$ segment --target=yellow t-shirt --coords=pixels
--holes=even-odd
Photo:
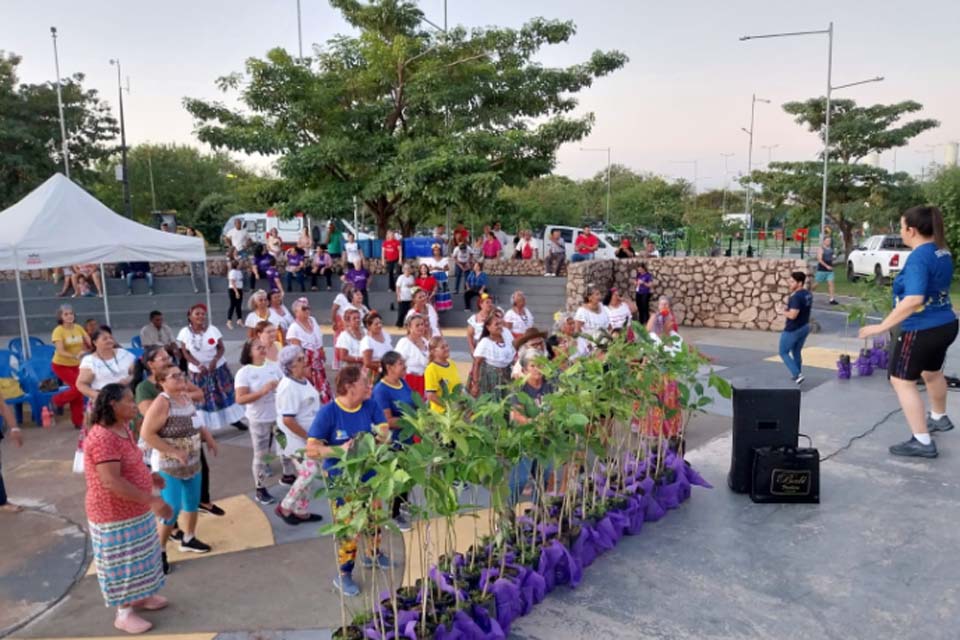
[[[71,330],[66,329],[63,325],[59,325],[53,330],[51,338],[52,342],[62,341],[64,344],[64,349],[70,354],[69,358],[57,352],[54,355],[52,363],[63,366],[79,366],[80,361],[80,357],[84,350],[84,338],[88,335],[81,325],[74,324]]]
[[[429,363],[425,370],[424,377],[424,387],[426,392],[436,392],[442,399],[443,393],[443,389],[440,382],[445,382],[448,390],[452,389],[456,386],[461,384],[459,372],[456,366],[452,361],[448,361],[447,365],[443,366],[433,362]],[[444,412],[443,406],[431,401],[430,406],[433,411],[440,413]]]

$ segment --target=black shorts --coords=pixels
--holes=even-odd
[[[895,341],[888,370],[891,377],[913,381],[920,379],[922,372],[936,372],[942,369],[947,351],[958,335],[959,321],[955,320],[949,323],[928,329],[911,331],[902,331]]]

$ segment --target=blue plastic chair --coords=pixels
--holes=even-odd
[[[132,348],[137,349],[142,349],[143,347],[141,338],[138,334],[132,337],[130,344]]]
[[[31,359],[52,361],[56,351],[56,346],[44,344],[42,345],[31,345]]]
[[[14,363],[20,362],[9,350],[0,350],[0,377],[18,378],[17,373],[17,368]],[[25,393],[20,396],[13,398],[5,398],[5,402],[13,408],[18,425],[23,423],[23,405],[29,401],[29,396]],[[0,418],[0,427],[2,427],[2,418]]]
[[[19,361],[23,362],[23,347],[22,340],[19,336],[11,339],[8,343],[7,349],[15,355]],[[32,352],[35,348],[47,345],[42,339],[31,336],[29,339],[29,344]]]
[[[144,352],[144,348],[134,347],[131,347],[124,349],[133,355],[137,359],[142,358]]]
[[[30,359],[23,363],[21,367],[20,383],[27,396],[34,422],[39,425],[43,407],[48,406],[54,396],[63,391],[68,390],[69,386],[60,386],[56,391],[40,391],[40,384],[43,380],[56,377],[52,370],[50,360],[42,359]]]

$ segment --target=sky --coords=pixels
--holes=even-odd
[[[699,190],[717,187],[747,170],[748,137],[740,128],[749,127],[752,94],[772,102],[756,104],[753,166],[759,169],[772,160],[815,160],[821,143],[780,108],[783,103],[825,94],[828,38],[821,35],[739,42],[740,35],[823,29],[832,21],[835,27],[833,78],[834,86],[882,75],[886,80],[838,91],[833,95],[872,104],[914,99],[925,106],[918,116],[939,119],[942,126],[916,137],[908,147],[881,155],[880,166],[918,174],[930,162],[943,163],[947,143],[960,140],[960,83],[958,79],[960,4],[951,0],[917,0],[908,4],[887,0],[807,0],[801,3],[782,0],[674,0],[447,0],[449,23],[472,27],[492,25],[518,27],[533,16],[574,21],[578,33],[566,44],[542,49],[538,60],[549,67],[584,62],[592,51],[616,49],[629,55],[629,64],[580,93],[578,114],[593,112],[597,122],[586,140],[560,148],[556,173],[582,179],[605,169],[606,153],[580,150],[611,147],[612,161],[634,169],[697,182]],[[297,52],[297,0],[174,0],[120,3],[103,0],[0,0],[0,49],[21,54],[20,80],[32,84],[55,78],[50,26],[57,26],[61,75],[81,72],[116,110],[118,76],[108,60],[119,57],[131,89],[124,99],[128,145],[142,142],[199,144],[193,134],[194,121],[182,107],[183,96],[236,102],[216,89],[215,79],[243,68],[244,61],[278,46]],[[304,49],[351,30],[325,0],[301,0]],[[434,23],[443,21],[444,0],[420,0],[420,7]],[[253,166],[267,167],[265,158],[247,158]]]

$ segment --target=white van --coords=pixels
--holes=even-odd
[[[253,242],[265,244],[267,232],[276,228],[284,248],[296,245],[302,230],[306,228],[312,231],[312,223],[310,217],[298,212],[292,217],[287,219],[281,218],[274,209],[263,213],[254,212],[235,214],[226,221],[221,236],[225,235],[229,230],[234,228],[234,220],[241,219]],[[352,225],[347,220],[341,219],[336,222],[344,232],[354,233],[358,240],[373,239],[371,235],[364,233],[357,234]],[[333,220],[317,221],[320,225],[322,241],[324,243],[328,226]]]

